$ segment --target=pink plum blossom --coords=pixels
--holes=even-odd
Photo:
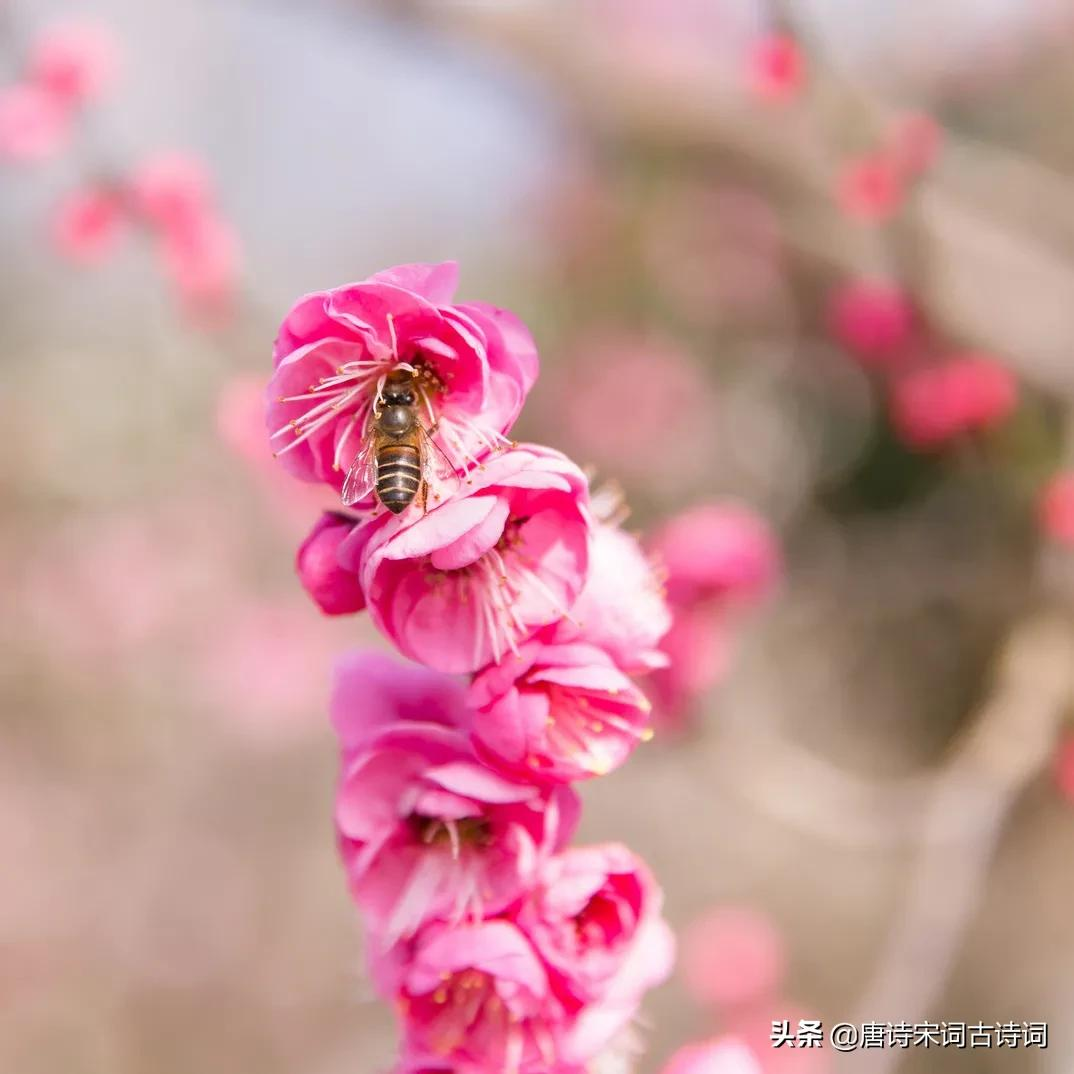
[[[114,82],[119,64],[119,45],[108,28],[98,23],[69,21],[50,26],[36,40],[31,51],[28,64],[29,80],[60,103],[67,105],[79,104],[98,98]]]
[[[434,440],[459,471],[477,463],[495,449],[509,443],[505,435],[512,426],[537,373],[537,353],[527,329],[512,313],[480,303],[454,303],[458,267],[452,262],[438,265],[406,265],[380,272],[365,281],[305,296],[287,313],[274,349],[275,372],[268,389],[268,422],[274,447],[289,472],[303,480],[326,482],[338,490],[357,451],[374,401],[386,375],[399,367],[411,368],[421,377],[423,418],[434,430]]]
[[[171,229],[184,225],[188,221],[203,214],[215,202],[211,178],[203,161],[196,156],[178,151],[166,151],[147,158],[134,168],[128,182],[134,207],[148,221],[157,227]]]
[[[1056,475],[1047,483],[1040,497],[1038,514],[1042,531],[1049,538],[1058,544],[1074,548],[1074,470]]]
[[[570,836],[577,814],[577,799],[568,788],[545,789],[492,772],[475,757],[464,732],[435,718],[451,712],[459,685],[443,676],[438,687],[432,672],[397,664],[387,669],[381,656],[354,656],[340,669],[332,702],[332,717],[344,750],[335,817],[341,851],[353,895],[385,947],[414,932],[423,922],[442,917],[458,922],[467,914],[480,916],[504,909],[530,886],[542,859],[560,847]],[[405,718],[406,705],[394,704],[397,695],[406,703],[410,690],[424,697],[440,689],[441,706],[414,719]],[[399,694],[395,683],[408,677],[416,680]]]
[[[353,519],[335,512],[324,512],[296,553],[296,570],[300,581],[307,592],[326,615],[340,615],[356,612],[364,608],[364,596],[356,574],[340,565],[338,553],[341,544],[350,534],[355,524]]]
[[[773,588],[781,568],[781,555],[773,533],[761,517],[741,505],[712,503],[692,508],[673,519],[654,537],[652,548],[665,567],[667,593],[673,616],[672,626],[660,644],[668,663],[650,678],[659,722],[670,727],[682,723],[694,701],[717,685],[726,674],[732,637],[733,614],[756,602]]]
[[[40,161],[53,156],[67,143],[70,130],[70,118],[67,108],[48,92],[33,84],[17,83],[0,90],[0,157],[27,163]]]
[[[106,188],[89,187],[72,191],[55,209],[52,221],[52,238],[57,251],[72,261],[88,265],[99,265],[114,252],[125,230],[127,221],[123,199],[118,191]]]
[[[605,774],[619,766],[630,754],[638,742],[648,738],[649,701],[603,650],[581,642],[557,643],[536,638],[477,674],[470,689],[471,728],[479,753],[499,769],[534,779],[567,782]]]
[[[755,44],[750,60],[750,87],[756,96],[764,100],[774,102],[784,102],[791,99],[800,92],[804,79],[804,64],[800,46],[791,36],[774,34],[762,38]]]
[[[763,1070],[754,1052],[742,1041],[730,1034],[707,1041],[686,1045],[675,1053],[661,1070],[661,1074],[763,1074]]]
[[[755,512],[737,503],[708,503],[689,509],[669,521],[653,539],[652,546],[666,572],[666,584],[669,598],[675,606],[711,597],[749,603],[768,592],[778,578],[781,558],[777,542],[768,524]]]
[[[895,432],[907,446],[921,450],[937,449],[966,434],[992,429],[1005,422],[1018,403],[1018,384],[1013,372],[989,357],[971,354],[952,358],[942,365],[918,369],[903,375],[894,382],[890,401],[891,419]]]
[[[165,275],[171,279],[183,303],[195,313],[217,313],[226,310],[235,294],[240,264],[240,249],[237,235],[231,225],[213,212],[207,211],[165,229],[160,238],[159,253]]]
[[[850,281],[837,289],[830,297],[827,311],[829,327],[835,339],[865,365],[874,366],[889,365],[901,356],[910,342],[914,326],[913,309],[906,291],[896,283],[880,279],[863,278]]]
[[[520,1074],[548,1074],[561,1056],[560,1034],[564,1016],[550,990],[546,970],[527,937],[509,920],[491,920],[453,926],[433,924],[422,930],[411,943],[397,947],[374,961],[373,975],[381,991],[394,999],[403,1027],[403,1069],[431,1071],[447,1069],[462,1074],[487,1074],[493,1070]]]
[[[671,625],[671,613],[664,595],[663,576],[635,537],[611,522],[600,522],[593,526],[590,549],[590,566],[585,586],[572,608],[571,617],[556,623],[553,636],[557,642],[582,641],[603,649],[623,671],[634,675],[666,665],[667,659],[659,644]]]
[[[768,917],[749,907],[721,906],[711,910],[690,924],[683,937],[681,967],[689,991],[699,1003],[719,1009],[773,999],[781,984],[785,969],[785,954],[781,936]]]
[[[567,615],[587,580],[591,523],[586,478],[576,466],[559,453],[536,445],[524,445],[493,457],[467,481],[459,494],[414,520],[385,516],[357,528],[340,550],[340,562],[359,572],[372,621],[407,657],[448,673],[471,672],[512,652],[539,629]]]
[[[733,652],[733,631],[727,615],[720,608],[702,605],[687,605],[675,609],[673,623],[661,645],[667,659],[666,667],[656,670],[648,682],[654,705],[654,721],[662,728],[681,729],[688,717],[694,702],[708,693],[723,681],[729,669]]]
[[[567,849],[544,864],[537,888],[523,904],[515,918],[547,966],[551,988],[564,1008],[576,1016],[564,1048],[565,1058],[582,1059],[603,1049],[633,1016],[644,993],[667,978],[674,958],[674,937],[661,915],[662,893],[644,864],[623,845],[606,844]]]

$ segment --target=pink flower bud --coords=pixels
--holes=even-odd
[[[116,77],[119,65],[119,46],[112,33],[99,23],[70,21],[50,27],[35,42],[29,61],[29,80],[63,105],[80,104],[100,97]]]
[[[849,282],[838,288],[830,297],[827,311],[830,330],[837,341],[866,365],[887,365],[898,359],[911,339],[914,319],[912,305],[906,292],[896,284],[882,280],[858,279]]]
[[[296,553],[296,568],[301,584],[326,615],[349,614],[361,610],[365,604],[364,594],[357,575],[339,564],[338,549],[354,528],[354,521],[340,514],[325,511]]]
[[[132,199],[137,210],[153,224],[163,227],[176,227],[202,214],[213,205],[212,183],[205,165],[198,157],[184,153],[170,151],[158,154],[143,161],[133,172],[129,181]]]
[[[182,300],[195,310],[219,311],[226,308],[234,294],[237,284],[239,261],[239,244],[234,230],[221,219],[209,212],[166,228],[160,250],[164,270],[174,283]]]
[[[775,582],[780,571],[780,553],[771,529],[759,515],[746,507],[733,503],[712,503],[697,506],[673,518],[654,538],[651,546],[667,572],[667,591],[673,606],[714,597],[748,603],[763,595]]]
[[[0,90],[0,157],[23,162],[41,161],[54,155],[66,144],[69,134],[69,114],[67,108],[52,95],[35,85],[19,83]]]
[[[1005,421],[1016,407],[1018,400],[1018,383],[1012,372],[989,357],[968,355],[953,359],[943,365],[916,370],[901,377],[894,382],[890,403],[891,419],[896,433],[907,446],[921,451],[941,448],[960,436],[991,429]]]
[[[126,228],[126,218],[122,197],[114,190],[88,187],[71,192],[56,208],[52,220],[52,236],[54,245],[60,254],[72,261],[88,265],[100,264],[113,254]]]
[[[798,44],[791,36],[775,34],[763,38],[757,43],[750,58],[750,84],[753,91],[759,98],[773,102],[785,102],[800,93],[804,79],[804,61]]]

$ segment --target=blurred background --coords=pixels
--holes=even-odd
[[[463,294],[516,308],[534,328],[544,365],[519,433],[558,446],[626,489],[633,527],[651,536],[691,504],[734,504],[768,527],[763,586],[711,595],[701,615],[704,674],[665,685],[657,737],[616,774],[585,788],[584,840],[622,839],[651,862],[689,957],[646,1005],[644,1073],[688,1041],[725,1033],[749,1043],[765,1071],[1066,1072],[1074,1068],[1074,422],[1074,5],[1068,0],[639,0],[87,2],[4,1],[0,7],[0,379],[3,588],[0,751],[0,1070],[14,1074],[163,1074],[190,1070],[373,1074],[391,1067],[393,1026],[362,977],[359,931],[335,857],[330,820],[337,757],[325,710],[332,656],[352,644],[380,644],[364,619],[324,620],[292,576],[293,550],[325,499],[276,472],[263,433],[260,401],[277,324],[296,296],[411,260],[459,259]],[[768,1047],[771,1018],[837,1021],[1050,1021],[1049,1049],[793,1053]]]

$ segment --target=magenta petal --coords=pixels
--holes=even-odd
[[[390,539],[383,548],[383,557],[393,560],[412,560],[437,551],[457,540],[482,523],[497,508],[497,497],[490,495],[477,495],[458,500],[454,500],[437,507]]]
[[[529,677],[532,683],[546,682],[576,689],[583,692],[592,692],[614,694],[621,692],[625,694],[635,694],[636,690],[630,679],[615,668],[607,665],[594,665],[587,667],[551,666],[535,670]]]
[[[457,289],[459,276],[457,262],[449,261],[436,264],[416,263],[397,266],[375,274],[367,281],[385,283],[417,293],[434,305],[443,305],[451,302]]]
[[[335,666],[330,706],[331,719],[344,750],[352,749],[383,729],[398,726],[399,722],[412,721],[457,726],[465,716],[465,687],[458,680],[415,664],[405,662],[380,651],[360,650],[341,657]]]
[[[415,994],[428,993],[440,985],[443,973],[453,973],[468,968],[474,968],[488,972],[500,980],[512,982],[523,987],[534,996],[543,995],[547,988],[547,977],[530,944],[515,926],[505,921],[489,921],[478,925],[457,927],[440,931],[419,950],[408,974],[407,988]]]
[[[335,820],[341,833],[352,839],[361,840],[372,838],[378,830],[390,829],[397,819],[396,803],[403,789],[421,767],[420,760],[402,753],[385,752],[372,755],[352,766],[345,774],[337,797]]]
[[[511,764],[520,765],[524,763],[529,752],[531,742],[539,739],[549,715],[549,702],[546,694],[535,691],[519,691],[513,689],[483,711],[474,716],[474,731],[483,746]]]
[[[458,761],[429,769],[425,774],[426,778],[453,792],[482,802],[499,804],[524,801],[537,796],[536,788],[501,777],[485,766]]]
[[[473,563],[495,546],[503,534],[505,524],[510,513],[510,508],[506,499],[496,499],[492,509],[484,519],[453,542],[432,552],[429,560],[437,570],[451,570],[463,568]]]

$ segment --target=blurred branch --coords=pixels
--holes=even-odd
[[[684,147],[698,155],[717,153],[758,171],[776,188],[792,177],[801,211],[788,215],[786,240],[800,255],[844,273],[857,272],[877,257],[886,235],[848,223],[838,212],[831,195],[839,162],[814,123],[814,107],[833,108],[848,97],[845,83],[821,70],[814,71],[811,95],[802,106],[766,113],[725,88],[698,86],[688,92],[672,82],[644,78],[615,61],[606,44],[576,26],[576,14],[555,5],[521,5],[507,9],[481,4],[430,2],[412,5],[410,14],[437,28],[504,49],[544,75],[580,121],[599,133],[654,145]],[[1043,388],[1074,398],[1074,363],[1069,362],[1068,315],[1074,304],[1074,182],[1013,152],[948,133],[944,160],[919,189],[914,217],[915,242],[923,243],[926,256],[917,260],[925,277],[910,281],[934,319],[955,337],[1000,351],[1020,373]],[[885,105],[854,89],[853,112],[880,131],[889,116]],[[1011,301],[1014,282],[1020,299]]]
[[[994,688],[961,745],[938,779],[921,826],[919,855],[905,903],[889,935],[874,979],[863,993],[852,1022],[879,1020],[919,1022],[932,1017],[968,925],[986,887],[985,879],[1008,812],[1014,801],[1050,758],[1056,732],[1074,696],[1074,629],[1069,617],[1053,612],[1040,612],[1025,620],[1011,634],[1000,659]],[[899,1059],[895,1049],[869,1050],[844,1061],[846,1068],[876,1074],[894,1069]],[[972,819],[966,840],[954,854],[945,836],[953,818]]]

